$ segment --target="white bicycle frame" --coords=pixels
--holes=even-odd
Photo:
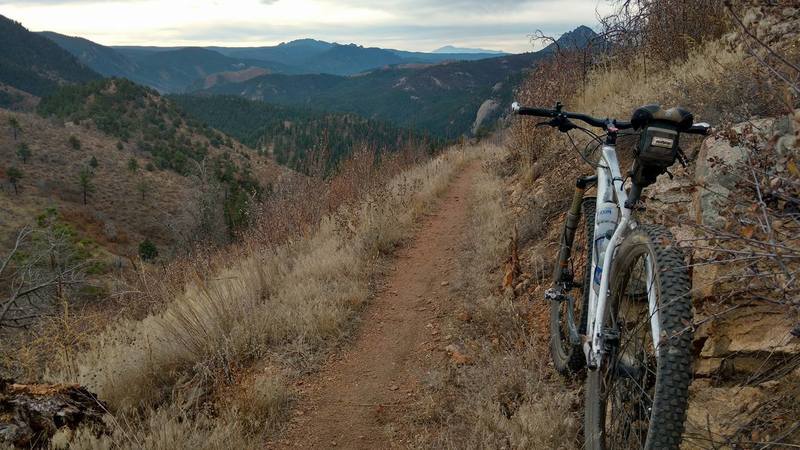
[[[584,346],[588,366],[591,370],[600,367],[604,356],[604,330],[612,263],[620,244],[629,231],[635,229],[637,224],[631,217],[631,210],[626,205],[628,197],[624,187],[624,180],[621,174],[615,146],[603,144],[600,163],[597,168],[597,200],[596,215],[600,213],[602,202],[616,202],[620,213],[618,223],[605,251],[599,289],[598,294],[591,285],[588,302],[587,339]],[[656,353],[660,334],[660,318],[658,314],[657,294],[652,285],[655,280],[651,265],[648,256],[645,262],[647,269],[648,306],[652,336]],[[597,258],[592,258],[591,270],[592,278],[596,272]],[[595,216],[595,233],[597,233],[599,217]],[[594,246],[595,237],[592,240]]]

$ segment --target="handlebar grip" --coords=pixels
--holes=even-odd
[[[704,135],[708,135],[712,127],[707,123],[696,123],[690,128],[685,132],[691,134]]]
[[[520,115],[536,116],[543,117],[555,117],[558,115],[557,111],[549,109],[536,108],[520,106],[516,101],[512,105],[512,111]]]

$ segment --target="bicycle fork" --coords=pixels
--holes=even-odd
[[[545,292],[545,300],[561,302],[568,302],[567,314],[566,318],[569,330],[569,340],[572,345],[580,345],[582,336],[577,327],[574,315],[574,298],[566,293],[575,285],[574,274],[569,271],[569,263],[574,239],[580,219],[583,200],[586,189],[597,182],[597,176],[585,176],[577,180],[571,206],[566,216],[563,234],[559,249],[558,262],[554,270],[553,278],[555,281],[554,286]]]

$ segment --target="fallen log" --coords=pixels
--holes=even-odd
[[[64,428],[75,430],[80,427],[93,427],[99,434],[106,428],[102,419],[107,410],[105,404],[97,399],[95,395],[79,385],[59,384],[16,384],[9,380],[0,379],[0,444],[9,444],[17,447],[32,448],[46,447],[55,433]]]

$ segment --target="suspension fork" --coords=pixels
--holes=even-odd
[[[597,182],[597,175],[578,178],[573,196],[571,206],[566,216],[564,228],[564,232],[560,243],[558,261],[554,270],[553,278],[554,282],[554,288],[558,289],[564,283],[573,281],[568,271],[568,261],[571,256],[572,246],[580,218],[581,210],[584,194],[587,188]]]

